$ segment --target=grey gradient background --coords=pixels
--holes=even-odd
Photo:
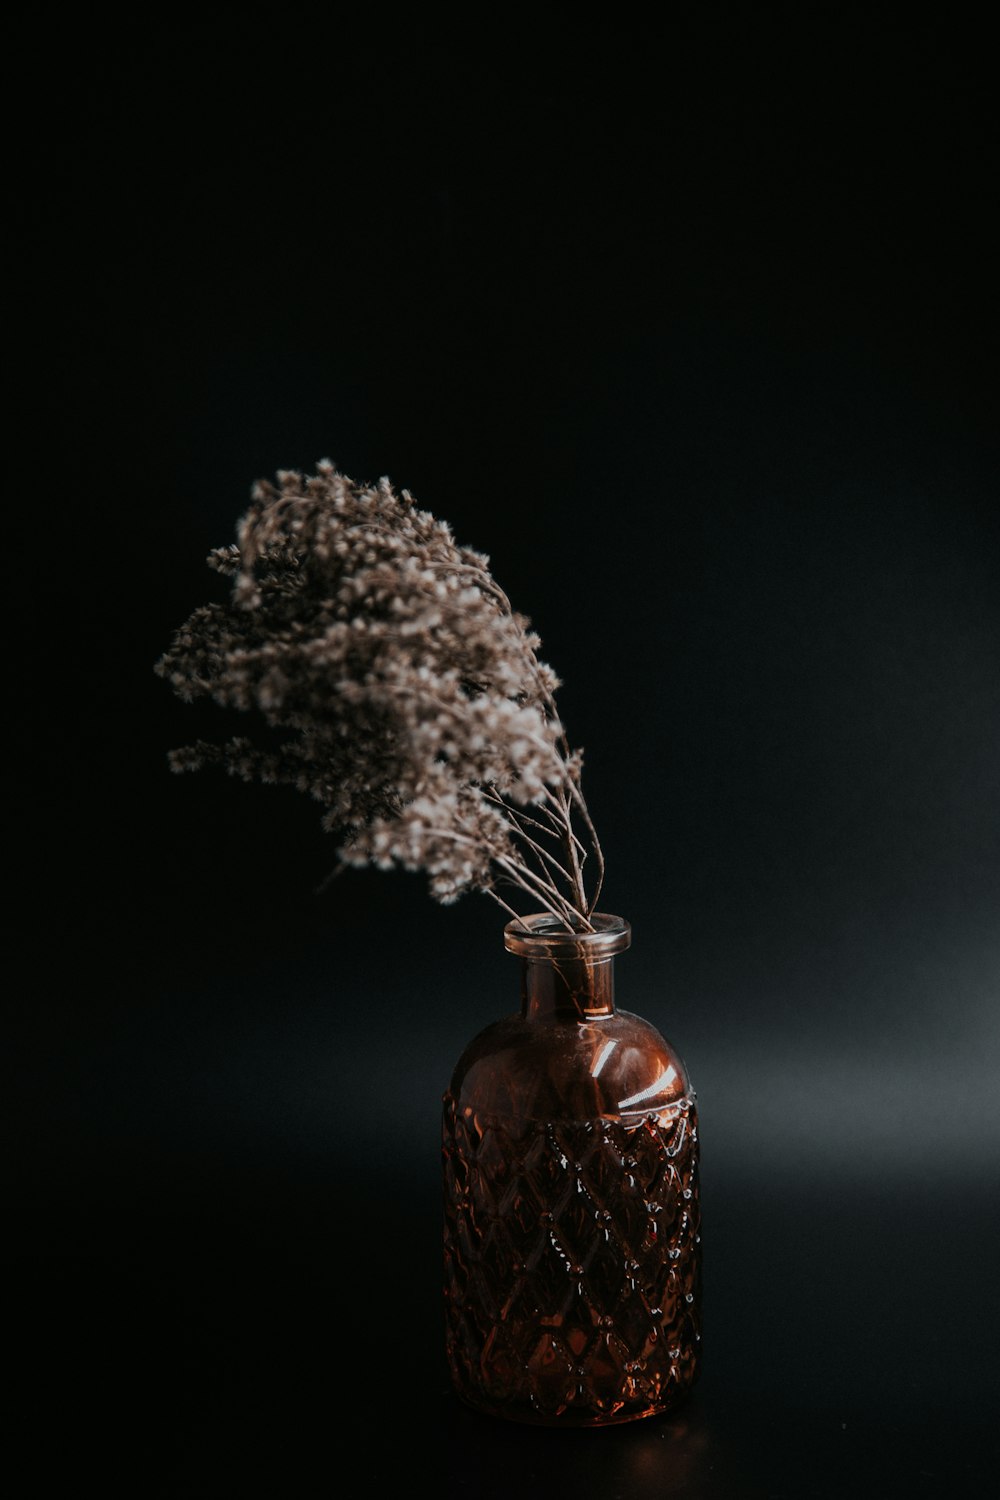
[[[10,1200],[14,1346],[39,1496],[67,1469],[131,1495],[327,1494],[350,1452],[375,1495],[425,1479],[438,1494],[755,1497],[980,1495],[995,1464],[997,1295],[1000,714],[994,255],[995,110],[972,33],[854,23],[846,14],[754,19],[714,8],[658,38],[608,38],[575,22],[582,64],[501,27],[460,55],[426,32],[386,43],[343,37],[334,58],[291,36],[154,26],[147,39],[64,39],[49,132],[21,144],[20,223],[44,328],[25,375],[59,541],[28,552],[13,581],[30,607],[61,613],[60,691],[13,723],[15,757],[39,776],[13,930],[32,960],[16,1001]],[[440,1352],[439,1096],[467,1039],[517,1002],[517,970],[486,900],[436,908],[414,876],[352,873],[315,895],[334,858],[313,807],[292,794],[165,772],[166,748],[225,728],[212,711],[179,705],[150,670],[178,624],[219,586],[201,559],[230,538],[254,478],[330,456],[357,479],[388,474],[492,557],[495,574],[540,631],[609,860],[605,907],[631,919],[635,946],[617,962],[620,1003],[658,1025],[686,1057],[702,1106],[706,1365],[695,1399],[673,1419],[600,1434],[547,1434],[486,1422],[452,1401]]]

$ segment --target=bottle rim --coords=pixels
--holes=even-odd
[[[504,929],[504,941],[507,951],[528,959],[574,959],[589,963],[609,958],[627,949],[631,942],[631,925],[619,916],[606,913],[592,913],[589,920],[594,928],[593,932],[570,932],[549,912],[531,914],[508,922]]]

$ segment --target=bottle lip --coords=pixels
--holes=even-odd
[[[627,949],[631,942],[631,925],[620,916],[604,913],[591,913],[590,920],[595,930],[591,932],[568,933],[551,914],[544,912],[527,915],[507,923],[504,929],[504,941],[507,951],[526,958],[545,959],[572,959],[593,962],[608,958]]]

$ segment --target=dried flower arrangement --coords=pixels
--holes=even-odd
[[[239,736],[219,745],[200,741],[170,755],[176,772],[216,765],[245,780],[293,785],[324,805],[323,827],[340,836],[340,864],[424,871],[435,899],[448,904],[470,889],[484,892],[516,919],[515,891],[569,931],[590,932],[605,864],[581,787],[582,754],[571,749],[554,703],[559,679],[536,655],[540,642],[491,575],[487,556],[455,543],[450,528],[384,479],[374,486],[357,485],[324,460],[314,476],[279,471],[278,486],[259,482],[234,544],[212,552],[208,565],[233,579],[231,600],[196,609],[155,667],[182,699],[209,698],[224,707],[257,712],[266,726],[263,744]]]

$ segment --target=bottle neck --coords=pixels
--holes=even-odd
[[[522,958],[522,1015],[531,1019],[563,1018],[584,1021],[615,1014],[614,983],[614,956],[628,948],[631,938],[631,926],[619,916],[591,912],[589,931],[569,931],[547,913],[533,914],[510,921],[503,930],[506,949]]]
[[[611,957],[593,962],[572,958],[524,958],[522,965],[522,1015],[528,1019],[539,1020],[561,1018],[583,1021],[613,1015],[615,1011],[614,986],[614,961]]]

